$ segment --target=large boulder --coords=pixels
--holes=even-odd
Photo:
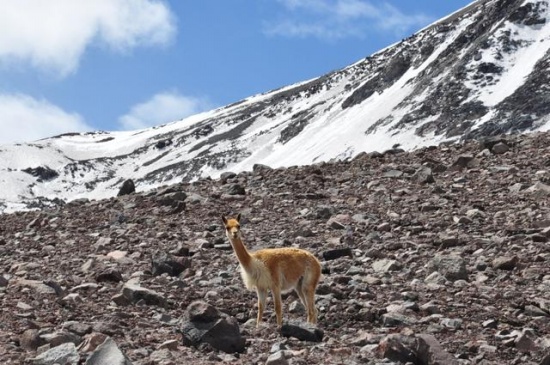
[[[245,348],[245,338],[241,336],[237,320],[221,312],[214,307],[203,301],[195,301],[189,305],[183,318],[181,331],[183,336],[183,344],[187,346],[197,346],[205,342],[216,349],[229,353],[243,352]]]
[[[35,358],[31,359],[33,365],[52,365],[56,364],[63,365],[75,365],[79,364],[80,358],[79,354],[74,343],[68,342],[52,348],[36,356]]]
[[[186,257],[176,256],[161,252],[155,254],[152,259],[152,272],[153,276],[158,276],[166,273],[171,276],[177,276],[181,273],[186,269],[190,267],[191,263],[190,259]]]
[[[135,185],[133,180],[132,179],[128,179],[124,181],[119,191],[117,196],[129,195],[135,192]]]
[[[113,365],[132,365],[131,361],[125,356],[114,341],[108,336],[102,344],[98,346],[95,350],[88,358],[85,365],[102,365],[106,364]]]
[[[457,255],[435,255],[435,257],[429,262],[428,266],[431,272],[437,271],[443,275],[446,279],[451,281],[462,280],[468,280],[468,273],[466,265],[464,259]]]

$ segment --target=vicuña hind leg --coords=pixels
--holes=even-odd
[[[308,306],[306,298],[304,291],[303,284],[303,279],[300,279],[297,286],[296,285],[295,291],[300,299],[300,300],[303,305],[304,309],[306,312],[309,319],[309,313]]]
[[[307,320],[309,323],[316,324],[317,322],[317,310],[315,306],[315,290],[310,288],[304,288],[304,290],[307,312]]]
[[[267,294],[267,290],[257,289],[258,305],[257,322],[256,326],[259,327],[263,317],[263,312],[264,312]]]
[[[279,288],[278,287],[274,287],[271,289],[274,301],[275,310],[277,319],[277,323],[278,327],[281,327],[282,323],[282,301],[281,292]]]

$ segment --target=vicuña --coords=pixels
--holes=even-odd
[[[242,278],[247,288],[256,291],[258,299],[257,327],[261,323],[268,290],[272,291],[278,327],[282,326],[282,304],[281,293],[294,289],[307,311],[307,321],[314,324],[317,322],[317,310],[315,306],[315,291],[321,275],[321,266],[318,260],[308,251],[295,248],[278,248],[264,249],[250,253],[243,243],[240,228],[241,215],[239,213],[236,218],[228,218],[222,216],[228,238],[240,264]]]

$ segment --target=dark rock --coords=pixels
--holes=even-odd
[[[492,264],[493,268],[503,270],[513,270],[517,265],[520,259],[516,256],[504,256],[502,257],[498,257],[493,260]]]
[[[340,248],[324,251],[322,254],[324,260],[327,261],[333,260],[337,259],[341,257],[348,257],[353,258],[353,254],[352,249],[348,247],[343,247],[345,248]]]
[[[495,63],[487,62],[483,62],[478,65],[478,71],[481,73],[487,74],[491,74],[496,73],[494,74],[499,74],[502,72],[503,68],[494,64]]]
[[[162,149],[172,144],[172,140],[168,139],[164,140],[162,140],[158,141],[155,145],[155,148],[160,149]]]
[[[222,317],[222,313],[217,309],[213,306],[203,301],[195,301],[188,306],[186,312],[186,316],[189,321],[199,323],[207,323],[214,322]]]
[[[317,342],[321,342],[325,333],[320,329],[314,325],[308,323],[292,321],[283,324],[280,331],[282,336],[287,337],[293,337],[297,339],[302,341]]]
[[[477,166],[478,164],[477,160],[474,157],[470,155],[460,155],[451,166],[452,171],[453,170],[460,170],[466,168],[472,168]]]
[[[186,346],[197,346],[202,343],[206,343],[216,349],[228,353],[243,352],[245,348],[245,339],[241,336],[238,324],[236,319],[220,312],[214,307],[204,302],[198,301],[190,304],[187,309],[186,314],[182,322],[181,330],[183,337],[183,344]]]
[[[227,183],[227,180],[230,179],[231,179],[237,176],[237,174],[233,172],[223,172],[220,176],[220,180],[223,184]]]
[[[100,272],[95,276],[95,280],[98,282],[119,282],[123,281],[123,278],[121,273],[117,270],[113,268],[109,268]]]
[[[496,154],[501,154],[505,153],[509,151],[509,147],[505,144],[501,142],[499,142],[492,147],[491,151]]]
[[[185,211],[186,207],[186,203],[182,201],[178,201],[180,202],[177,202],[175,207],[168,213],[173,214],[178,214],[184,211]]]
[[[39,336],[39,331],[36,329],[28,329],[22,333],[19,337],[19,343],[21,348],[28,351],[36,351],[37,348],[47,343],[45,340]]]
[[[324,206],[317,206],[315,210],[315,215],[316,219],[329,219],[332,215],[334,211],[335,210],[331,207],[322,205]]]
[[[391,224],[387,222],[382,222],[384,223],[380,223],[376,228],[376,231],[381,232],[390,232],[391,230]]]
[[[313,231],[308,227],[303,227],[303,226],[299,228],[294,234],[295,237],[312,237],[315,235]]]
[[[111,297],[111,299],[116,305],[121,306],[126,306],[132,304],[132,300],[124,295],[122,292]]]
[[[156,202],[157,201],[159,205],[172,207],[174,208],[178,207],[179,204],[184,202],[187,197],[186,193],[182,191],[174,191],[176,192],[171,192],[160,195],[156,198]],[[185,205],[183,205],[183,208],[185,208]]]
[[[59,173],[45,165],[45,167],[39,166],[40,167],[32,168],[28,168],[21,170],[35,177],[37,177],[39,182],[52,180],[59,176]]]
[[[493,319],[490,319],[483,322],[482,325],[485,328],[489,328],[496,329],[498,326],[498,321],[497,321]]]
[[[533,234],[528,237],[534,242],[544,243],[548,241],[548,239],[547,235],[543,234],[540,234],[536,233],[538,234]],[[0,285],[1,287],[1,283]]]
[[[54,290],[56,295],[60,297],[64,296],[65,295],[65,291],[64,290],[56,281],[50,280],[44,280],[43,283]]]
[[[406,151],[403,149],[395,146],[383,152],[384,155],[394,155],[402,153],[403,153]]]
[[[136,191],[134,182],[132,179],[128,179],[124,181],[117,195],[118,196],[122,196],[131,194],[135,192]]]
[[[500,136],[493,136],[491,137],[487,137],[480,139],[479,143],[480,149],[484,150],[485,149],[492,150],[494,146],[500,143],[501,144],[508,144],[507,140],[504,137]]]
[[[225,193],[229,195],[246,195],[246,193],[245,189],[242,185],[238,184],[228,184],[225,189]]]
[[[63,324],[63,329],[65,329],[80,336],[83,336],[92,332],[92,326],[89,324],[73,321],[69,321],[64,323]]]
[[[167,301],[165,297],[161,294],[149,289],[147,289],[135,284],[128,283],[123,286],[122,295],[132,303],[136,303],[142,301],[148,305],[152,305],[164,307],[167,305]]]
[[[208,136],[210,134],[214,132],[214,128],[210,125],[206,125],[196,129],[193,134],[197,138]]]
[[[181,256],[174,256],[170,254],[164,253],[158,253],[153,256],[152,261],[152,272],[153,276],[158,276],[166,273],[171,276],[177,276],[183,272],[183,271],[191,266],[191,262],[189,258]]]
[[[549,313],[542,309],[536,306],[532,305],[526,305],[524,311],[525,315],[526,315],[534,317],[550,317],[550,313]]]
[[[455,236],[442,236],[439,241],[435,241],[434,243],[442,248],[447,248],[459,246],[461,242],[459,238]],[[465,221],[459,219],[459,223],[465,223]],[[460,218],[464,218],[466,217],[462,217]]]
[[[342,103],[342,110],[359,104],[374,94],[381,85],[381,81],[379,77],[374,77],[358,88]]]
[[[271,167],[263,164],[254,164],[252,170],[256,173],[260,173],[273,170]]]
[[[429,212],[441,210],[441,207],[437,205],[435,205],[431,203],[425,203],[420,206],[420,211],[423,212]]]

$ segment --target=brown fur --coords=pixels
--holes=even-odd
[[[257,326],[261,322],[268,290],[272,291],[278,327],[282,325],[282,304],[281,293],[290,290],[295,290],[307,311],[307,322],[316,323],[317,319],[317,310],[315,306],[315,291],[321,275],[321,267],[319,261],[308,251],[295,248],[279,248],[265,249],[250,253],[243,244],[240,229],[240,213],[235,220],[221,216],[226,229],[226,233],[240,264],[242,277],[247,289],[256,290],[258,298],[258,309]]]

